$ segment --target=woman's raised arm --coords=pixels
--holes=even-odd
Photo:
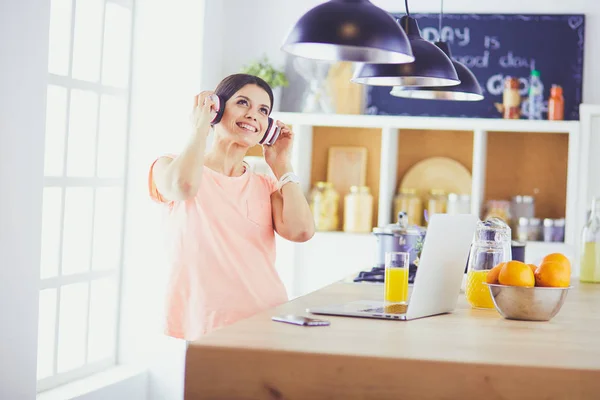
[[[164,157],[159,158],[154,165],[153,170],[154,182],[159,193],[167,200],[185,200],[196,195],[201,182],[207,138],[210,129],[211,115],[211,107],[215,104],[209,96],[213,93],[205,91],[196,96],[192,119],[194,128],[190,139],[181,153],[176,158]]]

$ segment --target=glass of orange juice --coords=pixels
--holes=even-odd
[[[390,303],[399,303],[406,304],[408,300],[409,257],[409,253],[405,252],[385,252],[385,276],[384,281],[385,285],[384,296],[385,302]]]

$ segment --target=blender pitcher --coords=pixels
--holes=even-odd
[[[465,290],[465,296],[472,307],[485,309],[494,308],[494,304],[488,286],[485,284],[488,271],[500,263],[512,260],[511,247],[511,229],[503,220],[494,217],[478,223],[474,241],[472,245],[469,257],[468,268]]]

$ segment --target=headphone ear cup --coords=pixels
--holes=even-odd
[[[281,128],[277,125],[273,119],[269,117],[268,120],[268,125],[265,133],[259,144],[264,144],[270,146],[276,141],[281,132]]]
[[[226,101],[220,96],[215,94],[211,96],[213,97],[212,98],[215,103],[214,107],[216,112],[210,125],[214,125],[220,122],[224,113],[225,105]]]

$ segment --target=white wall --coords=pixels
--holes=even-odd
[[[49,1],[45,0],[0,1],[0,327],[0,399],[26,400],[36,398],[36,385],[37,324],[42,191],[45,111],[49,17]]]
[[[150,365],[148,399],[173,400],[182,398],[183,392],[184,342],[163,336],[163,325],[165,290],[169,270],[160,233],[160,208],[149,199],[147,188],[147,173],[151,162],[161,154],[180,151],[190,131],[189,118],[194,96],[200,89],[204,12],[204,2],[200,0],[145,0],[136,2],[135,12],[129,159],[124,265],[119,360],[124,363],[142,363]]]

